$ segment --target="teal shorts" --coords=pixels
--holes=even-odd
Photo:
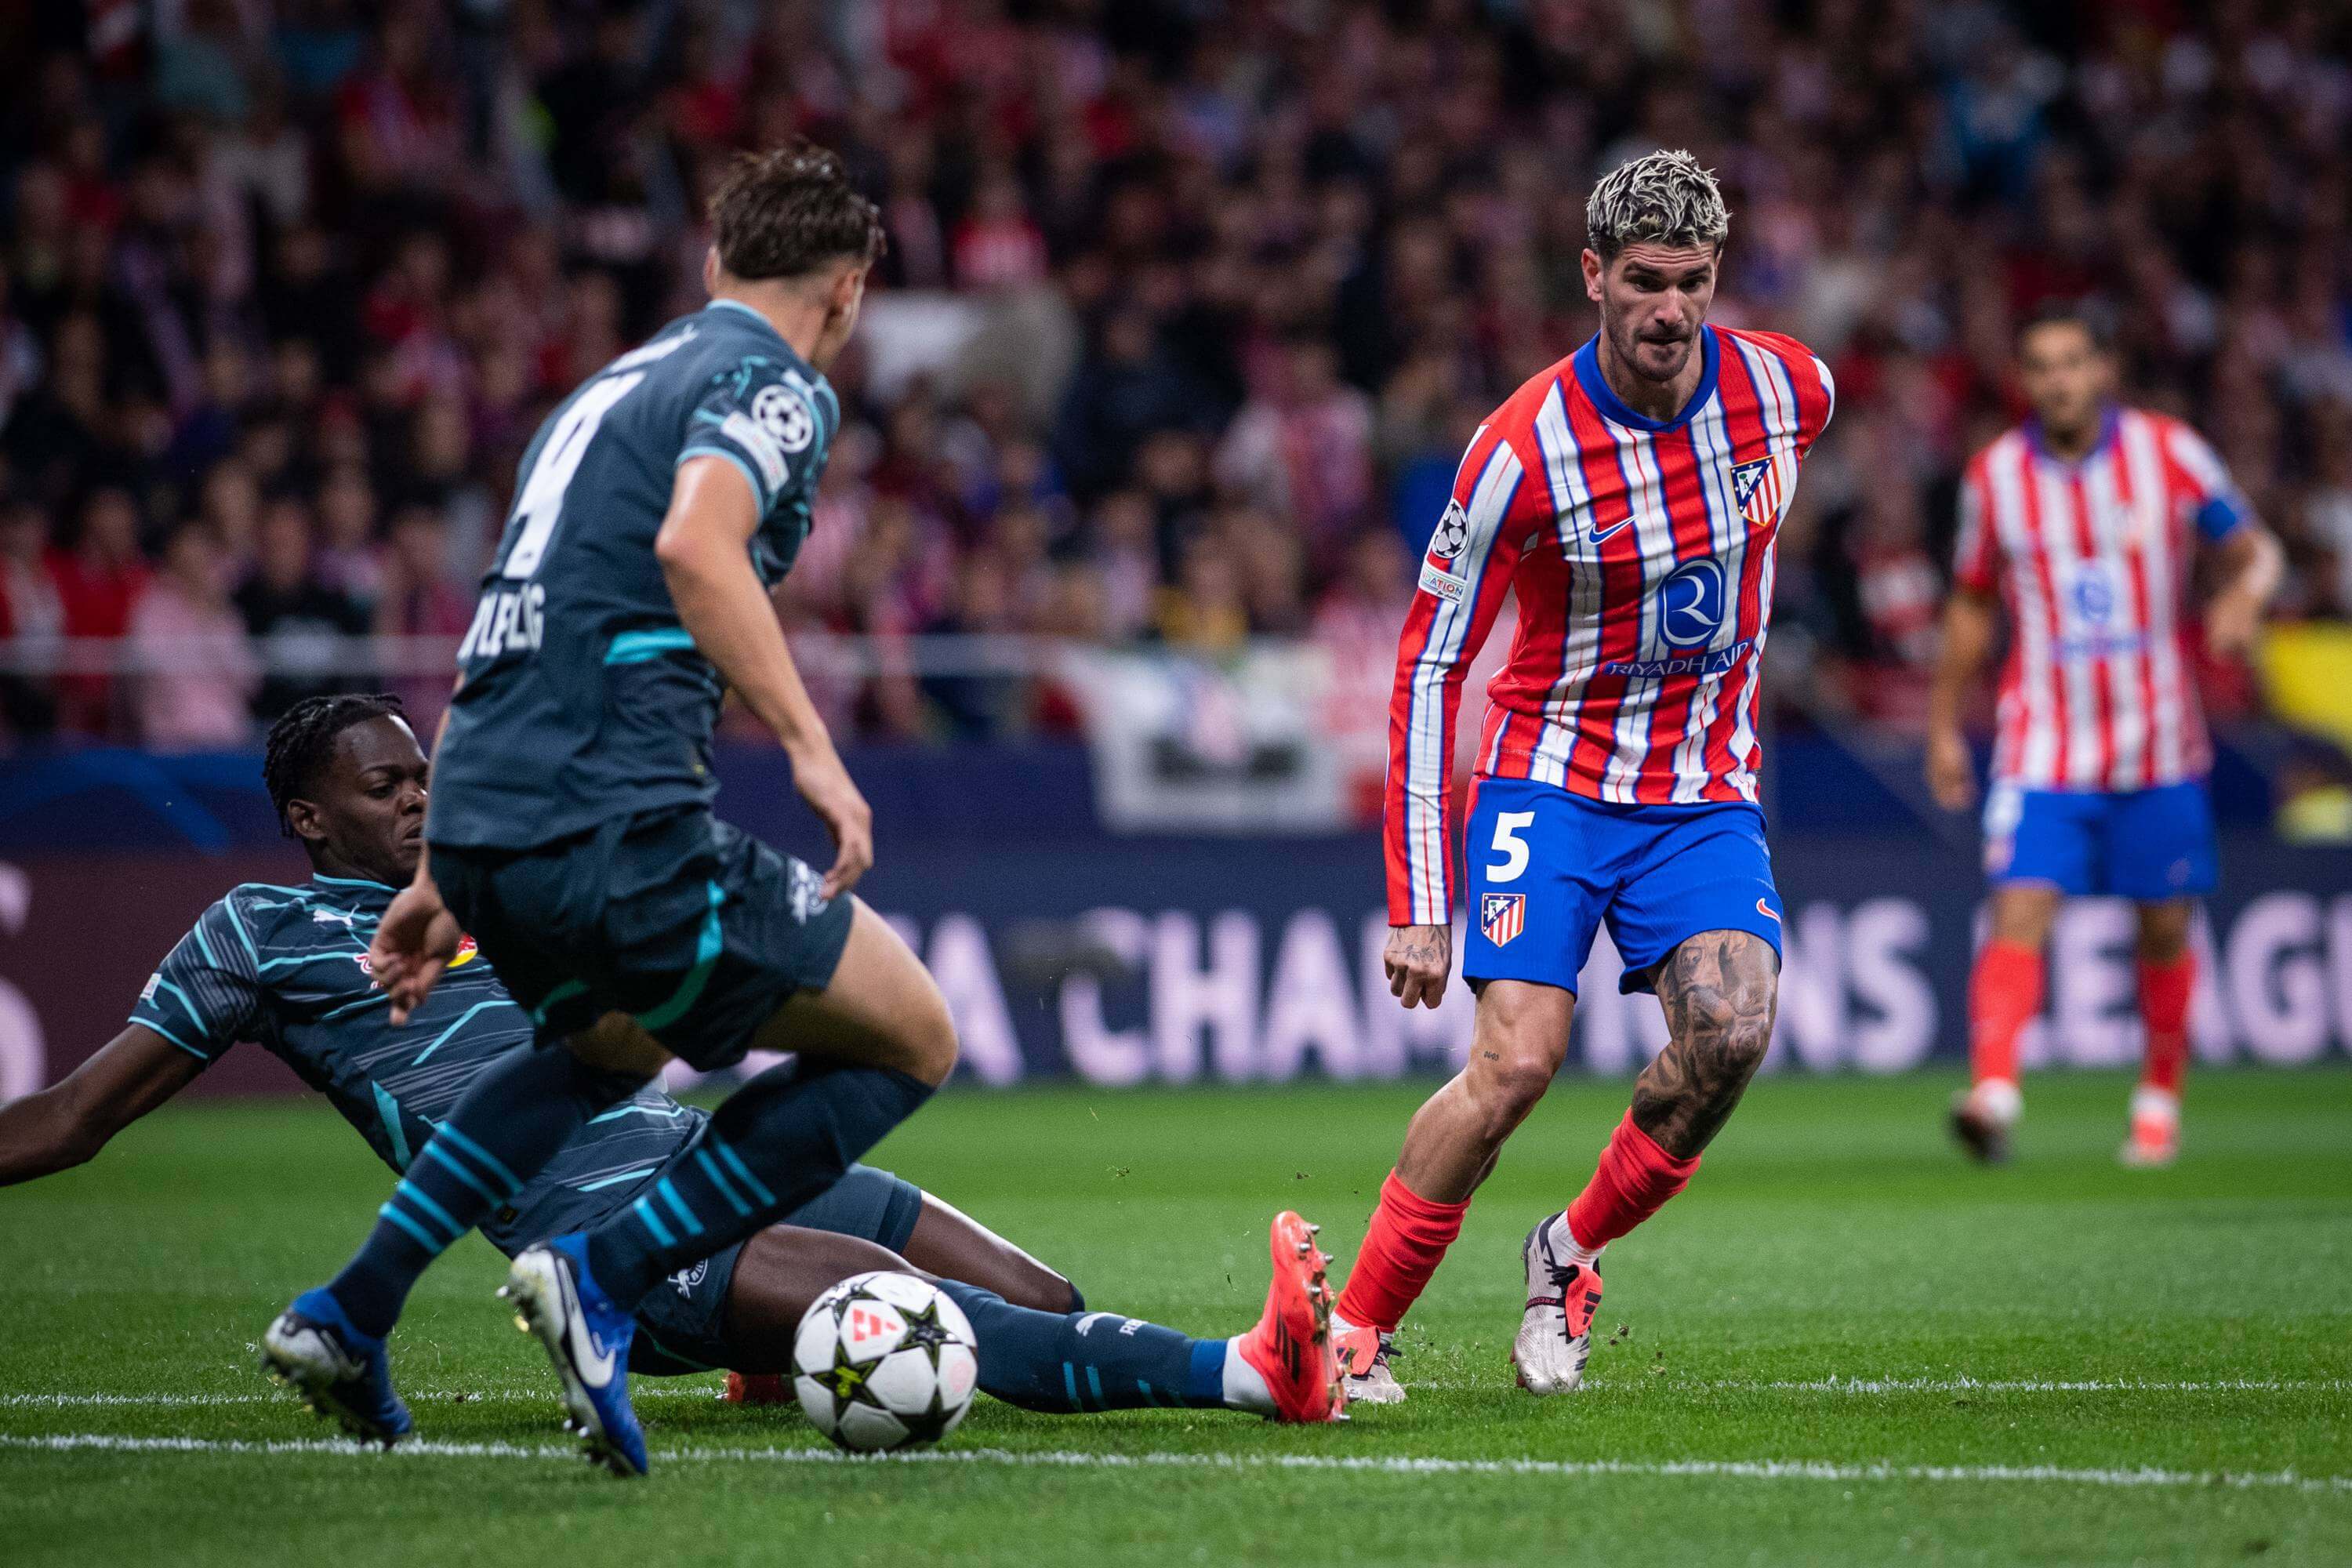
[[[855,902],[823,898],[819,873],[692,805],[621,817],[591,833],[522,850],[435,845],[430,864],[445,900],[519,1004],[531,1013],[542,1045],[567,1037],[613,1010],[630,1014],[671,1053],[702,1071],[730,1067],[743,1057],[755,1033],[794,994],[828,985],[847,941]]]

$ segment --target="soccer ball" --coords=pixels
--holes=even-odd
[[[899,1272],[874,1271],[855,1276],[828,1289],[810,1308],[795,1331],[793,1385],[807,1418],[841,1447],[856,1452],[885,1451],[940,1442],[957,1426],[971,1405],[977,1380],[976,1340],[968,1320],[954,1302],[929,1282]]]

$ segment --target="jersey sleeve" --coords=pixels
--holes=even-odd
[[[813,488],[838,412],[829,388],[812,383],[791,367],[765,356],[749,355],[714,377],[692,412],[677,461],[680,465],[698,457],[716,456],[735,464],[751,485],[762,521],[787,499]]]
[[[1796,447],[1801,460],[1826,429],[1834,413],[1836,393],[1834,379],[1827,364],[1803,342],[1783,333],[1743,329],[1737,334],[1774,354],[1782,363],[1796,401]]]
[[[2190,500],[2192,517],[2201,538],[2218,543],[2254,520],[2252,507],[2205,438],[2185,425],[2168,420],[2164,426],[2164,444],[2169,467],[2182,479]]]
[[[1998,584],[1999,552],[1996,531],[1990,527],[1984,463],[1980,458],[1966,466],[1958,490],[1958,528],[1955,545],[1954,583],[1959,588],[1976,595],[1990,595]]]
[[[1539,483],[1529,482],[1517,449],[1491,424],[1475,435],[1427,550],[1401,638],[1391,705],[1390,757],[1385,784],[1383,830],[1389,920],[1392,925],[1450,923],[1454,892],[1452,776],[1461,689],[1465,674],[1491,631],[1529,536]]]
[[[210,1064],[240,1040],[255,1037],[265,1001],[257,952],[231,895],[213,904],[146,982],[130,1020],[151,1029],[202,1061]]]

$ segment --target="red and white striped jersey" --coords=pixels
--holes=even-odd
[[[1710,327],[1702,329],[1703,377],[1683,413],[1663,424],[1633,413],[1604,383],[1594,342],[1527,383],[1479,427],[1458,470],[1453,497],[1433,536],[1402,638],[1391,700],[1384,824],[1390,919],[1393,924],[1448,922],[1454,893],[1450,782],[1461,684],[1508,590],[1516,585],[1519,627],[1507,664],[1492,682],[1475,767],[1480,776],[1538,780],[1605,803],[1631,805],[1756,800],[1756,698],[1773,588],[1773,542],[1802,458],[1830,420],[1834,388],[1825,365],[1788,336]]]
[[[2249,521],[2251,510],[2205,440],[2175,418],[2134,408],[2109,410],[2097,444],[2080,463],[2051,455],[2031,423],[2005,433],[1969,462],[1960,488],[1956,583],[1975,594],[2000,593],[2011,618],[2011,643],[2001,681],[1993,772],[1999,781],[2038,790],[2130,791],[2199,778],[2210,767],[2210,752],[2195,685],[2184,616],[2195,533],[2217,542]]]

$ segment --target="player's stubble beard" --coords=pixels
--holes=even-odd
[[[1668,347],[1667,342],[1647,335],[1638,329],[1627,330],[1617,323],[1611,323],[1611,336],[1617,361],[1643,380],[1663,386],[1671,384],[1685,372],[1698,338],[1696,325],[1671,342],[1679,352],[1673,355],[1671,365],[1660,372],[1644,355],[1643,349]]]

